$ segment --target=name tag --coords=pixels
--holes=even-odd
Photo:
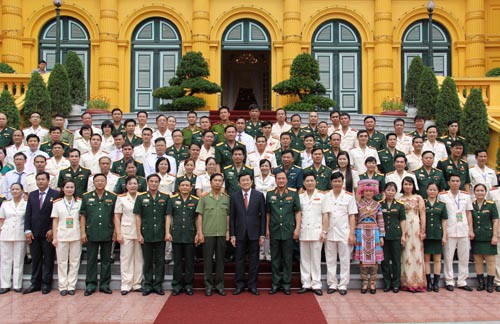
[[[284,199],[288,201],[293,200],[293,197],[287,197]]]
[[[463,222],[463,213],[461,212],[457,212],[456,216],[457,218],[457,222]]]
[[[66,218],[66,228],[73,228],[74,226],[74,222],[73,218],[68,218],[70,217]]]

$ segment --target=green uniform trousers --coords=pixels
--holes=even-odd
[[[292,259],[293,258],[294,242],[292,238],[285,240],[277,240],[270,238],[270,244],[272,268],[272,284],[273,288],[278,288],[289,289],[291,285]]]
[[[173,274],[172,287],[174,290],[178,290],[186,288],[193,288],[194,272],[194,258],[195,248],[194,243],[172,243],[174,264],[173,269]],[[183,274],[185,275],[183,280]]]
[[[165,261],[165,241],[161,241],[157,242],[146,242],[142,245],[143,257],[144,261],[143,272],[144,277],[143,288],[145,290],[153,290],[158,291],[162,289],[162,284],[164,280],[165,268],[164,259]]]
[[[401,254],[402,250],[401,239],[397,239],[393,240],[384,240],[383,253],[384,251],[384,259],[381,265],[385,288],[390,288],[392,283],[393,288],[399,288],[400,284],[401,276]]]
[[[204,270],[204,280],[206,289],[210,289],[215,288],[219,290],[224,288],[224,258],[226,246],[226,236],[211,236],[209,237],[205,237],[205,242],[203,246]],[[213,275],[213,258],[215,252],[215,282]]]
[[[100,272],[100,277],[99,288],[102,289],[109,288],[110,283],[111,279],[111,265],[110,258],[112,241],[88,241],[87,244],[87,256],[86,285],[86,289],[90,289],[95,291],[97,288],[97,265],[99,249],[100,248],[101,267]]]

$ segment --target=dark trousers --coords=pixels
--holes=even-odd
[[[86,289],[97,290],[97,265],[99,248],[100,248],[101,264],[100,278],[99,287],[101,289],[109,288],[110,283],[111,279],[111,268],[110,257],[112,241],[88,241],[87,244],[87,260],[86,283]]]
[[[203,246],[204,270],[204,280],[206,289],[211,289],[215,287],[217,289],[224,289],[224,258],[226,246],[226,236],[213,236],[211,237],[205,237],[205,242]],[[213,275],[213,256],[215,252],[215,282]]]
[[[294,245],[294,242],[292,238],[285,240],[277,240],[271,238],[270,243],[271,254],[272,276],[272,284],[273,288],[279,288],[280,286],[285,289],[289,289],[291,284],[292,261]]]
[[[397,239],[393,240],[384,240],[383,253],[384,251],[384,259],[381,264],[382,271],[384,282],[385,287],[390,288],[392,283],[393,288],[399,288],[400,284],[401,276],[401,252],[402,250],[401,239]]]
[[[48,242],[44,235],[36,235],[34,239],[30,245],[31,254],[32,258],[32,269],[31,284],[36,287],[40,288],[42,286],[51,288],[54,267],[55,249],[52,243]]]
[[[172,287],[174,290],[178,289],[189,288],[193,288],[194,272],[194,258],[195,248],[194,243],[172,243],[174,264],[173,269],[173,274]],[[183,281],[183,273],[185,273]]]
[[[245,286],[244,274],[245,266],[245,257],[248,251],[249,266],[248,273],[248,280],[247,285],[249,289],[256,288],[257,282],[259,259],[259,240],[250,240],[246,234],[246,237],[241,239],[241,240],[237,238],[236,242],[235,261],[236,259],[235,279],[235,283],[237,288],[244,288]]]
[[[144,263],[143,270],[144,280],[143,285],[143,289],[148,290],[153,290],[160,291],[164,280],[165,268],[164,259],[165,261],[165,241],[158,242],[145,242],[142,246]]]

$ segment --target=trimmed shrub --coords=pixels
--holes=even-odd
[[[32,76],[28,85],[28,90],[26,91],[23,111],[23,120],[25,126],[30,126],[29,117],[32,112],[39,112],[42,120],[41,124],[45,127],[50,127],[51,123],[51,98],[42,77],[39,73],[35,72],[31,74]]]
[[[0,62],[0,73],[15,73],[15,71],[10,65],[6,63]]]
[[[461,118],[461,133],[467,140],[467,144],[466,146],[468,154],[473,154],[477,149],[482,148],[487,149],[490,142],[489,133],[487,109],[482,97],[481,89],[471,89],[466,101]]]
[[[20,129],[21,123],[21,118],[20,113],[15,103],[14,98],[10,92],[6,90],[3,90],[0,96],[0,110],[7,115],[8,121],[8,126],[18,129]]]
[[[51,98],[51,116],[57,113],[61,114],[66,117],[71,113],[72,108],[71,104],[70,91],[70,84],[66,70],[63,64],[55,64],[53,69],[49,77],[47,89]]]
[[[437,97],[439,92],[437,80],[432,68],[428,67],[424,67],[418,88],[416,104],[418,114],[424,116],[428,120],[435,120],[436,105]]]
[[[418,86],[419,86],[422,73],[424,67],[423,62],[420,56],[416,56],[411,62],[408,72],[407,79],[405,87],[404,96],[404,101],[407,105],[411,107],[415,107],[416,103],[416,99],[418,94]]]
[[[66,57],[65,65],[67,72],[70,85],[70,90],[71,104],[84,105],[86,97],[86,84],[84,76],[84,70],[83,65],[80,59],[76,53],[72,51],[69,51]]]
[[[447,123],[451,120],[455,120],[460,121],[460,118],[462,111],[457,91],[456,85],[454,81],[451,77],[446,77],[442,84],[440,91],[437,98],[436,105],[436,125],[440,134],[445,134],[447,131]]]
[[[496,67],[498,68],[494,68],[488,71],[485,75],[487,77],[500,77],[500,67]]]

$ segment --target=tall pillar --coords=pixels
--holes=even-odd
[[[2,7],[1,23],[2,33],[2,55],[0,61],[9,64],[16,72],[20,73],[24,72],[24,61],[21,36],[22,38],[22,0],[3,0]]]
[[[466,7],[466,47],[465,70],[465,75],[469,77],[483,77],[485,73],[485,32],[484,21],[485,17],[484,4],[484,0],[467,0]]]
[[[391,0],[375,0],[374,27],[374,60],[373,64],[374,70],[374,84],[373,88],[374,96],[374,111],[364,111],[364,113],[377,113],[381,112],[381,102],[388,96],[393,97],[393,84],[392,80],[393,72],[392,45],[392,15]]]
[[[210,19],[209,8],[210,10],[210,0],[193,0],[192,37],[193,46],[192,49],[197,52],[202,52],[205,59],[209,60]]]
[[[109,98],[112,107],[118,105],[119,90],[119,86],[118,41],[117,43],[119,33],[118,26],[118,15],[117,6],[118,0],[101,0],[100,2],[99,45],[99,77],[98,86],[100,95]],[[128,107],[120,107],[124,110],[128,110]]]
[[[283,62],[282,66],[283,70],[283,78],[289,78],[290,68],[294,58],[301,53],[301,25],[300,0],[284,0],[283,3],[284,8],[283,19]]]

